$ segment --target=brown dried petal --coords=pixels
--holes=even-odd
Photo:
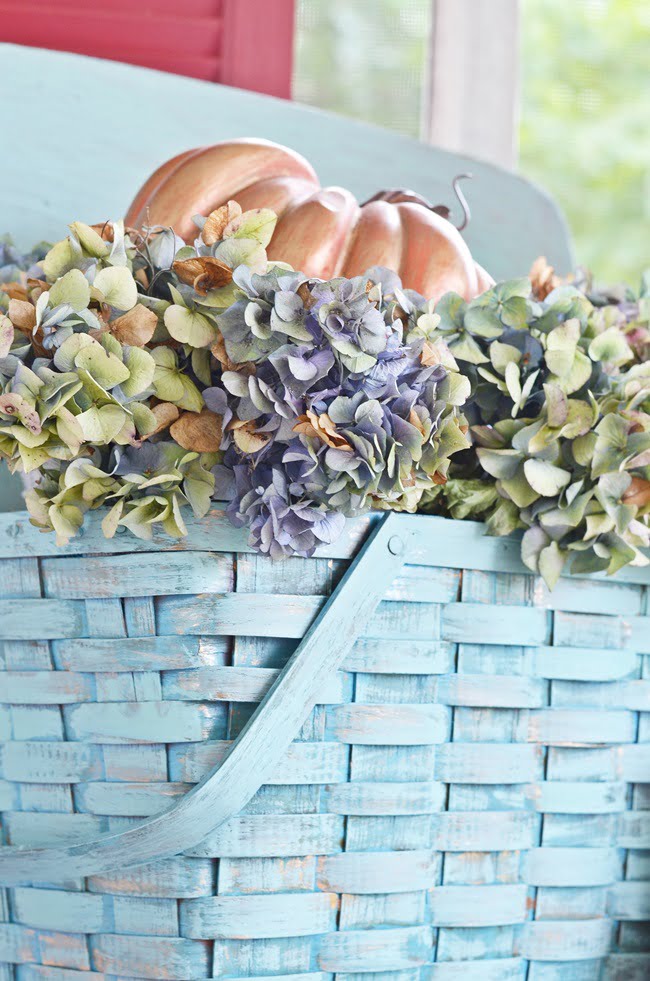
[[[643,508],[650,505],[650,482],[641,478],[636,477],[632,477],[631,483],[622,498],[623,503],[635,506],[639,508]]]
[[[31,336],[36,323],[36,313],[35,308],[29,301],[11,298],[9,303],[8,312],[9,317],[15,327],[27,334]]]
[[[307,283],[302,283],[296,292],[302,301],[305,309],[310,310],[315,305],[316,301],[311,292]]]
[[[293,426],[293,431],[299,434],[303,434],[311,438],[320,438],[319,433],[305,415],[301,415],[298,419],[298,422]]]
[[[203,408],[200,413],[188,412],[183,413],[178,420],[171,425],[170,434],[175,441],[183,448],[192,451],[209,453],[218,451],[221,443],[222,433],[222,416]]]
[[[156,427],[150,432],[145,435],[142,439],[147,439],[160,432],[166,429],[180,417],[180,411],[174,404],[167,402],[161,402],[151,407],[151,410],[155,417],[157,422]]]
[[[132,309],[116,319],[109,324],[110,333],[122,344],[139,347],[144,347],[152,338],[158,322],[158,318],[154,312],[142,304],[137,304]]]
[[[409,414],[409,423],[415,427],[423,436],[425,432],[424,427],[420,418],[414,408],[412,408]]]
[[[306,414],[298,417],[298,421],[292,430],[312,437],[316,437],[329,446],[340,450],[352,452],[353,448],[345,438],[338,433],[334,424],[326,412],[319,416],[311,410],[307,410]]]
[[[529,274],[534,296],[539,300],[544,300],[561,282],[560,278],[554,274],[554,269],[547,261],[546,256],[540,256],[534,261]]]
[[[422,365],[427,367],[437,365],[443,362],[440,348],[436,345],[433,345],[426,341],[424,342],[420,358]]]
[[[207,256],[205,257],[197,257],[173,263],[173,268],[181,281],[188,285],[192,285],[197,292],[204,295],[211,289],[227,286],[232,280],[232,269],[224,263],[213,257]]]
[[[226,226],[233,220],[242,214],[242,210],[238,203],[233,200],[229,200],[226,204],[212,212],[207,218],[201,234],[204,243],[209,246],[221,241]]]
[[[111,221],[107,220],[106,222],[94,224],[90,226],[103,240],[112,243],[114,240],[114,229]]]
[[[244,422],[239,420],[233,420],[229,427],[233,432],[233,439],[238,448],[243,452],[249,454],[257,453],[265,447],[272,436],[268,433],[259,433],[256,431],[255,422],[251,421]]]
[[[10,299],[27,300],[28,296],[25,286],[18,282],[12,281],[13,282],[0,283],[0,290],[9,296]]]

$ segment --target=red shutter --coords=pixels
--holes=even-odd
[[[89,55],[246,88],[290,99],[293,52],[294,0],[182,0],[142,0],[136,5],[133,0],[112,0],[104,7],[86,5],[82,0],[43,0],[25,3],[21,0],[0,0],[0,41]]]

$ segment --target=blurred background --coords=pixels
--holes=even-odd
[[[650,249],[650,0],[185,0],[181,11],[174,0],[107,0],[99,6],[94,0],[0,0],[0,41],[77,52],[224,83],[295,100],[369,122],[515,170],[542,185],[554,196],[569,219],[580,262],[592,268],[599,281],[611,283],[623,278],[635,285]]]
[[[650,0],[497,0],[450,0],[451,15],[461,33],[454,37],[448,29],[448,4],[421,0],[298,0],[293,95],[298,100],[366,120],[516,169],[542,185],[555,197],[569,220],[580,262],[590,267],[601,282],[624,280],[636,284],[650,253]],[[457,83],[467,67],[486,61],[490,63],[487,85],[504,86],[503,99],[494,94],[495,110],[512,114],[512,146],[498,147],[491,132],[478,132],[470,120],[463,133],[453,132],[453,125],[435,127],[436,100],[447,99],[461,113],[464,108],[452,94],[438,96],[434,88]],[[435,59],[443,58],[446,78],[437,77]],[[486,118],[487,130],[504,125],[501,119]],[[464,5],[474,23],[463,23]],[[445,23],[436,25],[436,14],[441,15]]]

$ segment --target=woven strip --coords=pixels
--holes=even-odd
[[[0,891],[0,980],[279,978],[289,981],[498,981],[524,978],[545,981],[641,980],[650,971],[650,794],[650,615],[646,586],[642,582],[563,580],[551,595],[533,575],[462,567],[455,525],[445,549],[445,523],[435,526],[448,565],[407,565],[270,781],[241,814],[216,831],[189,855],[54,886],[45,882]],[[276,564],[246,552],[178,551],[54,556],[11,557],[0,564],[0,807],[4,842],[15,845],[62,844],[125,828],[163,809],[221,760],[348,564],[345,558],[319,558]]]

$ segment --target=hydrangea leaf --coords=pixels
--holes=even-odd
[[[205,386],[209,387],[212,383],[212,376],[210,360],[211,355],[209,349],[194,349],[191,356],[192,370],[197,379]]]
[[[538,557],[538,568],[540,573],[549,589],[553,590],[560,578],[566,559],[566,553],[560,549],[556,541],[552,541],[549,545],[540,551]]]
[[[635,561],[637,557],[638,552],[619,535],[614,535],[610,534],[607,538],[606,545],[608,552],[608,562],[607,571],[609,575],[614,575],[618,570]]]
[[[49,509],[48,514],[49,520],[56,534],[56,541],[58,546],[64,546],[68,544],[71,538],[75,536],[83,524],[83,514],[79,508],[68,505],[52,505]]]
[[[170,506],[162,521],[163,528],[166,534],[170,535],[170,537],[177,538],[185,537],[187,534],[187,529],[181,511],[179,496],[175,493],[171,498]]]
[[[81,428],[85,441],[99,445],[108,445],[118,434],[124,425],[127,415],[124,409],[114,404],[108,404],[104,406],[93,406],[76,417],[77,422]]]
[[[593,448],[592,475],[597,477],[617,469],[626,448],[628,425],[625,419],[613,413],[609,413],[601,420],[596,429],[596,438]]]
[[[51,287],[49,293],[49,305],[55,307],[61,304],[68,304],[75,312],[79,312],[87,307],[90,301],[90,285],[80,269],[72,269],[56,281]]]
[[[462,297],[452,291],[443,295],[435,306],[435,312],[440,318],[441,327],[445,329],[461,328],[463,325],[465,312],[467,308],[467,303]]]
[[[530,484],[522,467],[520,467],[512,477],[499,480],[498,487],[502,493],[506,494],[510,499],[520,510],[528,507],[536,501],[540,494]]]
[[[522,295],[508,297],[504,302],[501,309],[501,320],[504,325],[516,329],[522,329],[526,326],[528,311],[528,306],[526,298]]]
[[[270,243],[277,221],[277,214],[269,209],[261,208],[247,211],[231,220],[223,230],[223,238],[233,237],[238,238],[251,239],[257,242],[264,248]]]
[[[544,460],[534,459],[529,459],[524,462],[524,473],[531,487],[540,495],[546,497],[552,497],[556,495],[570,483],[571,477],[570,473]]]
[[[471,364],[477,365],[489,363],[489,359],[482,351],[480,347],[474,339],[468,334],[463,334],[459,339],[449,343],[449,348],[456,360],[467,362]]]
[[[488,293],[492,295],[503,304],[515,297],[527,298],[530,294],[531,284],[528,277],[520,277],[520,278],[509,280],[495,285]]]
[[[211,472],[198,467],[192,467],[183,481],[183,491],[196,517],[204,517],[208,512],[211,505],[211,498],[214,491],[215,483],[214,477]]]
[[[567,377],[572,370],[580,334],[580,324],[576,319],[571,319],[552,330],[547,337],[546,363],[552,373],[562,379]]]
[[[484,470],[497,479],[510,478],[514,477],[521,461],[521,453],[513,449],[492,449],[485,447],[480,447],[477,451],[477,455]]]
[[[136,282],[128,268],[119,266],[101,268],[95,277],[93,285],[95,290],[99,292],[104,302],[115,309],[122,311],[129,311],[136,305],[138,298],[138,292]]]
[[[156,347],[152,353],[156,366],[153,381],[156,397],[164,402],[176,403],[183,398],[185,389],[180,371],[179,371],[175,354],[171,349],[163,347]]]
[[[129,410],[132,416],[138,435],[143,438],[153,435],[158,426],[158,421],[156,416],[153,411],[149,406],[142,402],[133,401],[129,405]]]
[[[592,360],[615,365],[621,365],[632,359],[632,353],[625,337],[618,327],[611,327],[592,340],[589,347],[588,354]]]
[[[603,512],[588,514],[585,521],[586,526],[585,539],[595,538],[613,530],[615,525],[614,521],[611,516]]]
[[[584,467],[590,466],[593,458],[597,437],[596,433],[591,432],[574,439],[571,446],[571,450],[573,457],[578,465]]]
[[[535,572],[539,572],[539,557],[542,551],[550,545],[550,538],[543,529],[538,526],[533,526],[526,531],[522,538],[522,548],[521,550],[522,560],[527,567]]]
[[[80,349],[75,358],[75,366],[86,371],[99,385],[108,390],[127,381],[130,373],[128,368],[115,354],[109,353],[98,342],[94,342],[84,346]]]
[[[447,404],[460,407],[465,404],[471,393],[471,382],[467,377],[457,372],[450,372],[439,385],[438,393],[440,398],[444,400]]]
[[[71,269],[76,267],[81,257],[81,253],[73,244],[68,237],[54,245],[49,251],[43,261],[42,265],[45,276],[49,282],[53,282],[62,276]]]
[[[466,311],[464,321],[466,329],[475,335],[488,339],[500,336],[503,332],[503,325],[496,311],[487,306],[482,306],[470,304]]]
[[[153,523],[164,520],[172,508],[165,497],[154,495],[129,503],[128,508],[119,521],[119,525],[128,528],[136,537],[146,540],[151,540],[153,536]]]
[[[483,514],[498,501],[498,493],[494,484],[483,480],[458,480],[450,482],[445,488],[445,498],[453,517],[459,519],[478,516]]]
[[[180,342],[189,344],[193,347],[198,348],[207,347],[216,340],[217,332],[216,326],[201,313],[173,303],[166,310],[164,316],[164,322],[171,337]]]
[[[598,413],[598,409],[591,404],[577,399],[571,399],[568,403],[567,419],[561,429],[561,436],[569,440],[573,440],[577,437],[585,435],[589,432],[597,421]]]
[[[520,350],[512,345],[495,340],[489,347],[489,353],[490,359],[494,368],[499,374],[504,375],[507,365],[512,362],[519,364],[522,358],[522,354]]]
[[[128,398],[139,395],[149,389],[153,382],[156,367],[156,363],[149,352],[139,347],[129,347],[124,354],[124,365],[129,373],[128,378],[120,384],[121,392]]]
[[[183,374],[180,376],[183,389],[183,395],[175,401],[179,408],[184,409],[190,412],[199,412],[204,404],[203,398],[198,388],[190,378]]]
[[[553,428],[559,428],[563,426],[567,420],[568,416],[568,399],[566,394],[558,383],[550,382],[544,385],[544,391],[546,399],[547,419],[549,426]]]
[[[515,410],[518,405],[522,395],[519,366],[516,362],[512,361],[507,364],[505,371],[505,380],[508,392],[515,406]]]
[[[104,258],[110,251],[110,244],[92,227],[82,222],[76,221],[69,226],[73,234],[77,239],[85,253],[90,256],[97,258]]]
[[[493,536],[500,536],[509,535],[521,527],[521,522],[519,509],[512,501],[505,499],[499,499],[497,495],[497,503],[495,508],[488,516],[486,520],[486,534]]]
[[[82,429],[76,418],[71,412],[64,408],[59,408],[56,418],[56,427],[58,436],[62,441],[70,450],[74,454],[78,453],[84,438]]]
[[[244,264],[257,272],[264,272],[266,267],[266,254],[264,246],[254,238],[237,237],[222,241],[214,250],[214,256],[232,269]]]
[[[50,433],[47,431],[40,430],[36,432],[26,428],[21,425],[6,425],[2,427],[2,432],[13,437],[21,446],[32,448],[42,446],[47,443]]]
[[[20,460],[23,472],[28,474],[40,468],[51,459],[51,454],[47,446],[43,447],[29,447],[22,443],[19,446],[19,452]]]
[[[568,373],[562,377],[558,376],[557,380],[567,394],[571,395],[575,392],[579,391],[590,379],[593,366],[587,355],[580,351],[576,351],[571,368]]]
[[[113,538],[117,531],[124,507],[124,500],[120,499],[114,504],[106,514],[101,523],[102,532],[107,539]]]

